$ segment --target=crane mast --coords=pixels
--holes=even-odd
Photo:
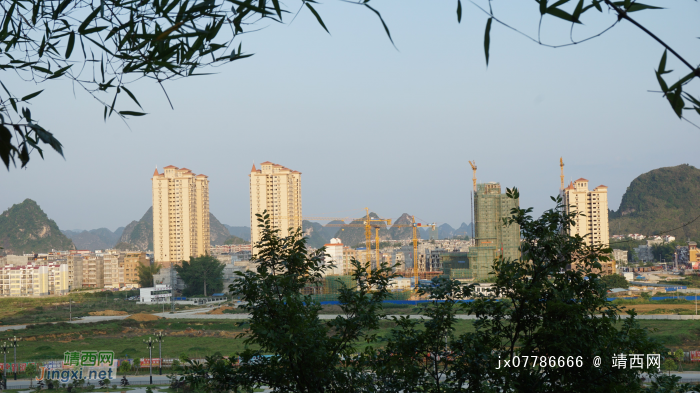
[[[477,167],[475,161],[469,161],[469,163],[472,169],[473,173],[473,191],[476,192],[476,180],[477,182],[476,173]]]
[[[564,168],[563,157],[560,157],[560,184],[560,190],[562,190],[565,188],[564,179]]]

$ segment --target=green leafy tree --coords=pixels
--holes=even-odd
[[[137,272],[139,285],[143,288],[147,287],[151,287],[155,285],[154,280],[154,275],[159,274],[162,267],[161,263],[156,263],[148,265],[140,264],[137,267]]]
[[[190,257],[190,261],[183,261],[181,266],[176,266],[176,271],[185,284],[184,295],[190,296],[203,294],[205,296],[210,293],[218,292],[223,290],[223,274],[224,264],[220,262],[212,256],[208,255],[197,257]]]
[[[675,243],[658,244],[652,245],[652,253],[656,261],[664,261],[668,262],[674,260],[674,255],[676,250],[675,248],[676,244]]]
[[[392,392],[415,391],[419,388],[423,391],[437,392],[448,391],[459,391],[467,381],[460,362],[460,357],[473,356],[473,361],[479,361],[481,351],[489,352],[486,342],[469,349],[469,353],[455,352],[455,333],[456,315],[461,309],[459,300],[472,296],[474,285],[463,285],[457,281],[442,277],[437,277],[432,280],[432,286],[420,289],[419,293],[434,299],[420,312],[428,318],[424,320],[412,319],[408,316],[392,318],[396,326],[392,330],[385,347],[380,350],[372,362],[372,367],[376,376],[376,384],[381,392]]]
[[[486,294],[473,295],[471,286],[441,278],[434,279],[432,286],[424,289],[434,301],[423,313],[431,318],[419,324],[405,319],[398,321],[384,352],[380,352],[376,374],[383,391],[416,391],[447,392],[465,391],[476,392],[550,392],[555,385],[558,392],[634,392],[643,389],[638,370],[612,368],[612,358],[617,353],[664,353],[663,347],[649,339],[645,330],[640,328],[633,311],[621,323],[619,314],[621,310],[607,301],[606,288],[595,272],[609,257],[610,250],[599,246],[587,246],[583,237],[567,235],[563,229],[573,225],[575,213],[565,214],[558,197],[556,208],[544,212],[538,220],[530,216],[531,209],[514,208],[504,225],[519,225],[522,237],[520,258],[511,260],[500,257],[495,260],[493,270],[495,281],[492,291]],[[476,317],[474,331],[454,336],[455,311],[459,308]],[[458,298],[474,295],[475,299],[472,303],[457,303]],[[517,189],[506,191],[510,198],[519,198]],[[565,270],[572,261],[577,261],[578,269]],[[595,367],[593,360],[598,355],[602,360],[602,366]]]
[[[134,360],[132,366],[132,371],[136,372],[133,374],[137,375],[141,368],[141,358],[134,358]]]
[[[35,363],[28,363],[25,369],[25,374],[29,377],[30,381],[30,389],[33,385],[34,380],[37,375],[38,369]]]
[[[629,288],[629,284],[627,280],[622,276],[618,274],[611,274],[601,277],[601,280],[607,289],[618,288],[625,288],[625,289]]]
[[[662,370],[667,371],[669,372],[669,376],[671,371],[676,371],[677,366],[675,361],[674,361],[672,357],[667,357],[662,365]]]
[[[322,285],[324,271],[330,267],[324,261],[325,248],[310,252],[306,248],[306,239],[299,230],[286,237],[278,237],[279,231],[272,229],[267,212],[257,216],[262,230],[261,240],[256,244],[257,271],[239,273],[239,278],[230,287],[231,293],[247,302],[244,307],[251,315],[249,332],[245,336],[246,345],[260,349],[248,349],[241,354],[241,366],[235,366],[231,361],[237,357],[226,359],[216,356],[208,358],[206,367],[189,361],[186,367],[188,378],[194,386],[203,386],[210,391],[219,391],[223,389],[249,389],[266,386],[277,392],[352,392],[371,387],[369,375],[363,371],[362,363],[373,351],[370,347],[358,357],[358,341],[373,342],[377,339],[370,331],[379,328],[381,304],[388,296],[389,268],[385,265],[368,275],[368,268],[353,259],[355,288],[342,287],[338,298],[343,315],[329,321],[319,320],[320,304],[310,295],[303,295],[304,290]]]

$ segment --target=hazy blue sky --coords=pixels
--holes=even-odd
[[[49,151],[44,162],[36,155],[27,170],[0,171],[0,211],[31,197],[64,229],[117,228],[141,217],[151,204],[151,178],[154,168],[174,164],[210,176],[210,210],[226,225],[249,225],[248,174],[252,164],[268,160],[301,171],[304,215],[358,216],[365,206],[385,217],[395,218],[406,211],[426,221],[456,225],[469,221],[470,160],[477,160],[479,181],[494,181],[521,189],[521,205],[535,207],[535,213],[552,206],[549,197],[559,191],[559,156],[564,157],[567,182],[582,177],[609,187],[610,208],[617,209],[627,186],[636,176],[656,168],[688,163],[697,167],[700,130],[678,120],[660,96],[647,91],[659,89],[653,72],[663,51],[660,46],[630,24],[622,23],[604,36],[584,44],[561,49],[545,49],[494,23],[492,30],[491,65],[486,69],[483,52],[484,14],[466,2],[462,24],[456,23],[456,1],[394,0],[373,2],[391,29],[398,51],[392,47],[375,15],[357,6],[330,0],[318,6],[332,35],[326,34],[306,9],[289,25],[274,25],[245,37],[243,48],[255,56],[216,69],[217,75],[187,79],[166,85],[176,110],[170,109],[160,88],[146,81],[133,86],[149,116],[129,120],[130,129],[115,117],[104,123],[101,106],[65,81],[52,82],[33,104],[32,113],[64,143],[66,160]],[[678,1],[668,10],[638,13],[634,16],[697,64],[698,44],[698,2]],[[538,15],[534,2],[513,1],[493,2],[497,15],[535,35]],[[569,24],[545,20],[543,33],[549,42],[562,43],[568,40]],[[614,14],[604,13],[573,35],[580,38],[615,20]],[[3,75],[3,83],[21,86],[9,75]],[[675,60],[668,67],[684,71]]]

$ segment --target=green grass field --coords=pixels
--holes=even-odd
[[[113,350],[118,358],[148,358],[148,350],[142,341],[158,330],[163,330],[166,335],[162,349],[164,358],[177,358],[182,355],[198,358],[217,353],[224,355],[232,355],[243,350],[245,346],[244,339],[236,337],[250,327],[245,321],[223,320],[175,320],[161,319],[156,321],[142,322],[131,320],[122,320],[83,324],[69,324],[65,323],[32,325],[26,329],[0,332],[0,341],[15,335],[21,339],[17,353],[18,361],[50,359],[62,359],[64,351],[97,350]],[[652,320],[641,320],[639,325],[650,329],[650,335],[668,347],[689,350],[700,350],[700,326],[696,321]],[[389,336],[393,323],[389,321],[383,321],[379,330],[375,331],[380,341],[375,346],[382,346]],[[472,321],[458,321],[456,334],[473,331]],[[357,344],[361,348],[368,344],[362,342]],[[158,357],[156,348],[152,357]],[[8,355],[8,360],[12,359],[12,351]]]

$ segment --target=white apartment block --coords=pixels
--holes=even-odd
[[[178,168],[171,165],[165,167],[163,173],[159,174],[157,168],[152,178],[153,212],[153,241],[155,262],[161,263],[166,267],[187,259],[204,255],[209,251],[210,243],[209,198],[208,177],[202,174],[196,175],[186,168]]]
[[[68,293],[68,265],[52,263],[41,265],[30,263],[23,265],[14,265],[10,264],[0,267],[0,296],[33,296],[62,295]]]
[[[251,234],[251,244],[255,245],[260,240],[261,232],[256,215],[266,210],[270,216],[271,228],[280,230],[279,235],[284,237],[290,234],[290,229],[294,230],[302,226],[301,183],[301,173],[271,162],[267,161],[262,163],[259,170],[253,165],[250,175],[250,200]]]
[[[618,266],[622,265],[626,265],[628,262],[628,250],[613,249],[613,258],[617,263]]]
[[[566,212],[576,212],[583,213],[575,218],[575,225],[569,228],[570,235],[579,235],[585,238],[586,244],[591,245],[608,245],[609,241],[607,187],[603,185],[597,187],[591,191],[589,189],[589,181],[585,179],[580,178],[561,191]]]
[[[326,275],[342,275],[346,269],[344,257],[344,246],[341,240],[336,238],[331,239],[329,244],[325,244],[326,250],[326,254],[329,254],[325,258],[325,263],[329,265],[333,263],[334,267],[327,270],[325,272]]]

